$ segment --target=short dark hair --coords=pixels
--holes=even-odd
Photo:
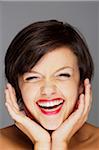
[[[94,67],[92,57],[90,54],[88,47],[84,38],[82,34],[74,27],[67,23],[64,23],[60,21],[56,20],[44,20],[46,21],[41,21],[33,23],[29,25],[20,31],[13,40],[9,46],[5,56],[5,74],[8,81],[14,87],[16,91],[16,95],[18,99],[21,97],[21,93],[19,89],[18,82],[18,77],[22,75],[26,72],[30,70],[41,58],[43,56],[47,53],[59,47],[63,47],[64,46],[69,47],[72,51],[77,57],[80,74],[80,79],[81,83],[83,82],[85,78],[89,78],[90,80],[91,81],[94,70]]]

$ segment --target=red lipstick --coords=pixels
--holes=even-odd
[[[54,98],[52,99],[39,99],[38,102],[48,102],[51,101],[49,102],[53,101],[52,102],[56,100],[64,100],[61,98]]]
[[[52,99],[49,99],[51,100],[45,99],[39,99],[36,103],[39,109],[43,114],[48,115],[53,115],[57,114],[61,111],[64,101],[62,98],[56,98]]]

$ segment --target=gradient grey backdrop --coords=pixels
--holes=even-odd
[[[9,116],[4,104],[5,101],[4,96],[4,88],[6,81],[4,75],[4,56],[7,48],[11,41],[17,33],[18,32],[24,27],[35,21],[52,19],[56,19],[68,22],[73,25],[77,27],[84,35],[86,39],[93,57],[95,65],[95,74],[93,82],[93,103],[91,111],[88,120],[91,123],[99,127],[99,75],[99,45],[99,2],[0,2],[0,128],[5,127],[13,123],[12,119]]]

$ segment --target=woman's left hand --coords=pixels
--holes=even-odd
[[[60,127],[53,132],[52,133],[52,150],[56,150],[58,146],[58,150],[65,150],[63,149],[67,150],[68,148],[68,144],[73,135],[80,129],[87,119],[88,117],[89,111],[91,106],[92,96],[91,86],[89,82],[89,79],[85,79],[84,83],[85,89],[85,94],[81,94],[79,98],[78,108],[66,119]]]

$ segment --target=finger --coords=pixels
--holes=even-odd
[[[47,132],[45,130],[35,122],[26,116],[24,115],[19,111],[13,107],[12,108],[12,103],[9,103],[9,99],[5,104],[11,117],[15,120],[15,125],[27,135],[32,141],[32,142],[37,141],[37,142],[42,140],[44,142],[42,139],[42,133],[47,134],[43,132]],[[10,98],[8,94],[7,97],[8,95],[7,99],[8,99]],[[44,138],[47,139],[47,137]]]
[[[17,103],[17,100],[14,88],[11,86],[12,85],[8,83],[7,85],[9,93],[10,100],[12,104],[15,108],[19,110],[19,107]]]
[[[10,97],[8,89],[6,89],[5,94],[6,101],[5,105],[6,103],[10,104],[11,109],[13,109],[13,111],[17,112],[18,110],[13,104]]]
[[[14,108],[12,108],[10,103],[6,102],[5,104],[11,117],[12,117],[12,119],[16,120],[15,114],[15,110],[12,109]]]
[[[10,103],[12,106],[12,104],[8,90],[8,88],[6,88],[5,91],[5,98],[6,102]]]
[[[33,131],[34,129],[35,131],[35,127],[36,123],[32,120],[26,116],[24,115],[19,111],[15,111],[13,107],[12,109],[12,105],[10,103],[6,102],[5,104],[11,117],[17,122],[24,124],[24,126],[29,127],[31,127]],[[30,124],[27,123],[28,121],[29,123]],[[29,128],[28,129],[29,131]]]
[[[11,117],[17,122],[21,122],[22,119],[25,118],[25,115],[13,107],[12,106],[10,103],[6,102],[5,104]]]
[[[32,139],[33,144],[34,142],[34,141],[31,135],[31,133],[30,135],[31,131],[30,131],[30,134],[28,130],[29,130],[28,127],[28,123],[24,123],[24,120],[22,123],[23,117],[17,113],[12,109],[11,104],[10,105],[7,101],[5,104],[8,110],[9,114],[15,122],[15,125],[21,130],[31,139]],[[26,125],[25,126],[25,124],[26,124]]]
[[[85,79],[84,83],[85,89],[85,99],[84,100],[85,104],[83,113],[81,118],[79,122],[81,123],[79,124],[82,124],[87,120],[89,112],[91,107],[92,100],[92,96],[91,83],[90,85],[89,79]]]
[[[78,121],[78,119],[79,121],[84,110],[84,96],[82,93],[80,96],[79,102],[78,109],[70,115],[68,119],[66,119],[66,120],[62,125],[63,131],[62,135],[64,132],[65,130],[66,132],[69,131],[67,132],[71,131],[71,130]]]
[[[17,113],[12,109],[10,104],[9,103],[5,103],[6,107],[7,106],[9,113],[14,120],[16,121],[15,124],[17,127],[24,131],[24,133],[25,133],[30,137],[33,142],[36,141],[37,142],[42,140],[42,133],[46,132],[44,129],[35,122],[26,116],[25,116],[21,114],[19,113],[21,112],[17,112]],[[45,139],[47,139],[46,136]]]
[[[79,96],[78,105],[78,109],[70,116],[72,117],[74,122],[79,119],[80,119],[84,111],[84,105],[85,107],[84,98],[85,98],[84,94],[82,94]]]
[[[84,115],[88,112],[91,106],[92,101],[92,97],[91,84],[89,83],[89,79],[86,79],[84,83],[85,87],[85,104]]]
[[[69,140],[76,131],[78,130],[79,126],[78,124],[84,110],[84,94],[81,94],[79,98],[79,102],[78,109],[69,116],[68,119],[67,118],[58,130],[59,131],[55,131],[57,132],[55,133],[60,135],[60,137],[65,137],[65,138],[67,141],[68,143]]]

